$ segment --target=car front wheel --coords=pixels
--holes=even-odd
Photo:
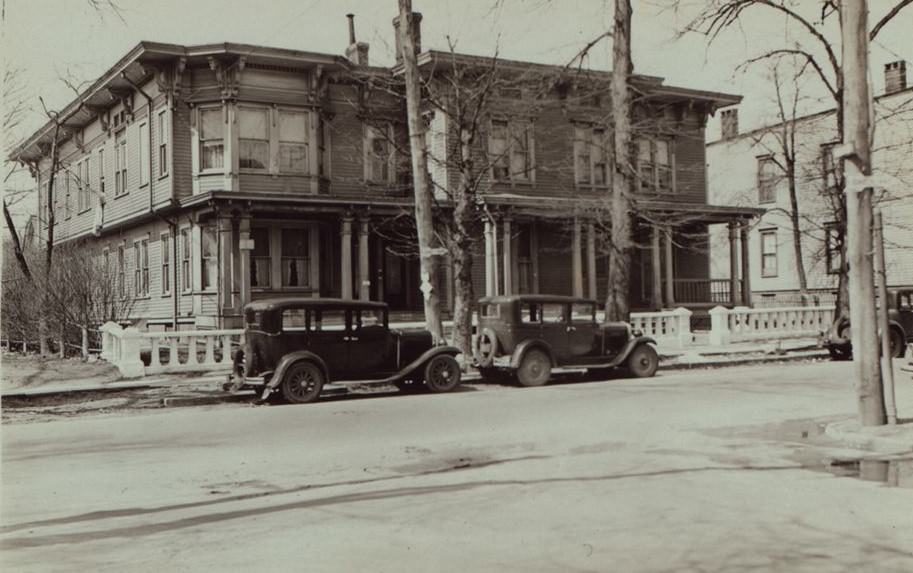
[[[314,401],[320,395],[324,382],[324,377],[319,367],[309,362],[298,362],[290,367],[281,384],[281,390],[283,398],[290,403],[302,404]]]
[[[520,384],[525,387],[530,387],[541,386],[547,383],[550,377],[551,371],[551,361],[548,355],[542,350],[534,349],[527,352],[523,357],[516,374]]]
[[[905,348],[904,347],[904,338],[901,332],[895,329],[891,329],[889,339],[890,344],[889,349],[891,358],[899,358],[903,356]]]
[[[632,351],[627,360],[627,367],[631,374],[639,378],[653,377],[657,369],[659,360],[658,356],[654,348],[647,344],[641,344]]]
[[[432,357],[427,364],[425,370],[425,384],[428,390],[433,393],[442,393],[451,391],[457,387],[460,383],[461,375],[461,370],[459,364],[453,356],[444,354]]]

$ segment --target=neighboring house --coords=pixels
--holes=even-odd
[[[707,145],[708,176],[711,202],[728,205],[760,207],[767,211],[751,228],[749,242],[752,299],[755,305],[789,305],[800,301],[788,182],[776,163],[784,159],[776,138],[783,124],[770,125],[744,133],[738,133],[737,109],[729,108],[721,112],[722,138]],[[875,128],[872,166],[877,175],[876,206],[883,211],[888,286],[913,286],[913,89],[906,86],[906,62],[895,62],[886,66],[886,93],[874,98]],[[796,118],[796,184],[803,257],[809,293],[814,301],[825,303],[835,299],[840,262],[839,243],[842,239],[837,233],[833,209],[825,191],[833,188],[835,173],[831,150],[837,139],[835,112],[830,110]],[[729,277],[730,250],[724,233],[714,231],[711,241],[712,278],[721,279]]]
[[[352,28],[346,57],[240,44],[189,46],[144,42],[132,49],[60,113],[66,126],[55,193],[55,242],[80,240],[100,253],[125,296],[136,296],[133,317],[154,328],[238,326],[242,306],[253,299],[286,294],[383,300],[402,316],[421,313],[422,296],[410,214],[413,205],[408,156],[401,152],[407,139],[403,100],[373,87],[395,76],[397,70],[368,65],[368,44],[356,42]],[[482,208],[492,216],[485,234],[489,256],[479,254],[474,277],[479,297],[499,291],[604,296],[606,278],[601,223],[605,218],[610,178],[602,144],[607,134],[597,124],[609,111],[608,96],[578,94],[579,84],[608,85],[608,72],[579,76],[562,68],[522,62],[501,62],[505,69],[537,71],[536,82],[547,76],[560,79],[535,93],[523,86],[501,91],[490,105],[484,146],[495,158],[486,181]],[[663,85],[661,78],[635,77],[646,95],[637,110],[652,128],[637,139],[640,217],[636,232],[640,242],[632,270],[632,306],[646,308],[684,304],[706,307],[742,296],[728,281],[709,281],[708,225],[731,223],[744,231],[758,209],[709,206],[706,193],[704,125],[716,107],[737,103],[739,97]],[[47,238],[47,174],[53,127],[50,123],[25,140],[10,156],[37,172],[41,193],[39,238]],[[419,54],[419,64],[431,81],[447,81],[447,61],[471,67],[490,65],[490,59],[430,51]],[[457,137],[445,117],[427,109],[432,155],[452,154]],[[438,189],[441,216],[447,216],[446,190],[458,182],[447,163],[436,162],[429,168]],[[445,302],[451,300],[451,285],[444,279],[438,287]]]

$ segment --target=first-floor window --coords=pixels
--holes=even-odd
[[[250,271],[252,288],[269,288],[271,285],[271,267],[270,244],[270,229],[266,228],[255,228],[251,230],[251,237],[254,242],[254,247],[251,253],[251,266]]]
[[[827,274],[839,274],[841,269],[841,254],[843,242],[843,235],[837,222],[825,223],[825,249]]]
[[[191,273],[191,234],[189,228],[181,229],[180,235],[181,237],[181,287],[183,292],[188,292],[192,290]]]
[[[124,245],[118,245],[117,250],[117,283],[118,293],[121,298],[125,298],[126,294],[125,281],[125,249]]]
[[[165,295],[170,293],[171,259],[171,239],[169,233],[165,233],[160,236],[161,262],[162,294]]]
[[[775,229],[761,231],[760,235],[761,241],[762,277],[776,277],[778,273],[777,248],[777,238]]]
[[[143,297],[149,295],[149,279],[148,256],[148,239],[143,239],[138,241],[134,242],[134,292],[136,297]]]
[[[281,229],[282,287],[306,287],[310,285],[310,265],[308,229],[304,228],[296,229]]]
[[[218,269],[218,230],[214,227],[204,227],[201,231],[202,243],[201,248],[202,262],[202,286],[204,290],[214,289],[216,286],[216,281]]]

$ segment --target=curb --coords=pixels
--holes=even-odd
[[[720,360],[693,362],[685,362],[660,364],[658,370],[662,371],[677,370],[688,370],[728,366],[737,366],[753,364],[761,364],[771,362],[784,362],[801,361],[819,358],[829,358],[828,352],[823,350],[816,350],[814,351],[804,351],[800,353],[793,353],[782,355],[768,355],[738,358],[729,360]]]
[[[824,433],[830,438],[859,448],[881,453],[891,453],[895,454],[913,452],[913,425],[906,426],[899,430],[900,426],[886,426],[862,427],[856,420],[844,420],[837,422],[832,422],[825,427]],[[889,431],[907,435],[879,435]]]

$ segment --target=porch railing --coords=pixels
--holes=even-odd
[[[124,328],[110,321],[99,329],[102,334],[102,358],[116,365],[124,378],[140,377],[150,374],[223,371],[231,371],[233,350],[242,342],[243,329],[154,332],[143,332],[133,327]]]
[[[727,279],[690,279],[674,278],[673,283],[673,292],[676,303],[713,303],[722,304],[731,302],[731,282]],[[738,288],[741,288],[741,281],[737,281]],[[665,289],[665,280],[663,285]]]

